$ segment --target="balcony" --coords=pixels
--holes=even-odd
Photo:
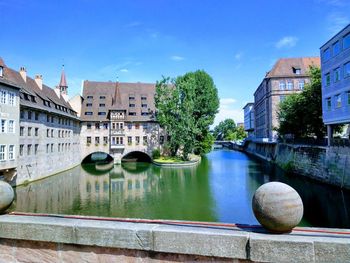
[[[125,133],[125,129],[111,129],[111,135],[124,135]]]
[[[111,149],[124,149],[125,147],[125,145],[123,144],[111,144]]]

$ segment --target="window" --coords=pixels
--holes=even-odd
[[[51,121],[50,120],[50,117],[48,113],[47,115],[47,122]]]
[[[32,136],[31,135],[32,128],[30,127],[28,127],[28,136]]]
[[[104,144],[108,144],[108,137],[106,136],[103,137],[103,142]]]
[[[129,116],[136,116],[136,112],[129,112]]]
[[[38,151],[38,146],[40,145],[36,144],[35,145],[34,150],[34,154],[37,155]]]
[[[327,86],[329,86],[331,81],[329,80],[331,80],[330,75],[330,73],[327,73],[325,76],[326,87]]]
[[[50,129],[47,129],[47,137],[50,137]]]
[[[54,144],[51,144],[51,152],[54,152]]]
[[[100,123],[95,123],[95,129],[99,130],[100,128]]]
[[[135,129],[139,129],[140,125],[139,123],[135,123]]]
[[[49,147],[50,147],[48,143],[46,146],[46,153],[49,153]]]
[[[141,100],[147,100],[147,97],[143,96],[141,96]]]
[[[35,128],[35,136],[38,136],[38,132],[39,128]]]
[[[134,100],[136,98],[133,96],[129,96],[129,100]]]
[[[128,145],[132,145],[132,137],[130,136],[128,136]]]
[[[328,47],[327,49],[323,51],[323,53],[322,57],[324,61],[326,61],[330,59],[331,55],[330,49]]]
[[[54,130],[52,128],[51,133],[51,137],[54,137]]]
[[[6,150],[6,145],[0,145],[0,161],[5,161],[6,159],[4,158],[6,158],[5,154]]]
[[[141,112],[141,116],[148,116],[148,112]]]
[[[99,107],[105,107],[105,103],[101,103],[100,102]]]
[[[6,131],[6,120],[2,119],[1,122],[1,133],[5,133]]]
[[[87,129],[91,129],[92,126],[91,123],[87,123]]]
[[[54,118],[55,117],[51,116],[51,123],[54,123]]]
[[[143,144],[146,145],[147,145],[148,141],[148,140],[147,136],[143,136]]]
[[[301,74],[301,70],[302,69],[298,68],[293,67],[293,73],[299,75]]]
[[[32,112],[30,111],[28,111],[28,119],[31,120],[32,118]]]
[[[28,156],[31,155],[32,146],[33,145],[29,144],[27,146],[27,154]]]
[[[146,123],[143,124],[143,129],[146,130],[148,129],[148,124]]]
[[[9,103],[10,105],[15,106],[15,94],[13,93],[8,93],[8,97]]]
[[[160,139],[160,144],[163,144],[164,142],[164,136],[160,136],[159,141]]]
[[[91,142],[91,137],[89,137],[91,136],[87,137],[87,144],[90,144]]]
[[[58,144],[58,152],[60,152],[61,144]],[[62,146],[62,148],[63,148],[63,147]]]
[[[19,152],[20,156],[23,156],[24,146],[22,143],[20,146],[20,151]]]
[[[99,144],[100,142],[100,137],[95,137],[95,144]]]
[[[334,68],[334,82],[338,82],[340,79],[340,68],[336,68],[335,70]]]
[[[9,120],[8,123],[8,133],[14,133],[15,132],[14,125],[14,120]]]
[[[61,136],[61,132],[62,131],[58,130],[58,138],[62,137]]]
[[[85,112],[85,115],[93,115],[93,113],[91,112]]]
[[[9,145],[8,152],[8,160],[14,160],[15,158],[14,151],[14,147],[16,146],[12,145]]]
[[[24,134],[24,128],[22,125],[20,128],[20,136],[23,136]]]
[[[0,103],[2,104],[6,104],[6,96],[7,98],[6,94],[7,95],[5,90],[0,90]]]
[[[128,123],[127,126],[130,131],[132,128],[132,123]]]
[[[285,82],[284,81],[280,81],[279,84],[279,88],[280,90],[284,90],[285,88]]]
[[[88,94],[87,99],[93,99],[93,96],[89,95]]]
[[[35,112],[35,120],[39,120],[39,113],[37,112]]]
[[[20,111],[20,119],[24,119],[24,111]]]
[[[349,77],[350,77],[350,62],[346,62],[348,63],[344,64],[344,78]]]
[[[140,138],[141,137],[137,136],[135,138],[136,145],[138,145],[140,142]]]
[[[301,90],[303,90],[305,85],[305,84],[304,80],[299,80],[298,84],[298,88]]]
[[[108,129],[108,123],[106,122],[107,123],[103,123],[103,127],[104,129]]]
[[[288,90],[292,90],[293,88],[293,83],[290,79],[287,83],[287,88]]]
[[[340,44],[338,40],[337,42],[333,44],[332,49],[333,47],[333,56],[335,56],[340,53]]]
[[[341,94],[339,94],[335,96],[336,106],[338,108],[340,108],[342,106],[341,99]]]
[[[98,115],[101,116],[105,116],[106,114],[106,112],[98,112]]]
[[[135,104],[129,104],[129,107],[135,107]]]
[[[343,42],[343,49],[346,49],[350,47],[350,33],[348,33],[345,37],[344,35]]]
[[[106,99],[106,97],[104,96],[100,96],[100,99]]]
[[[92,103],[88,103],[87,102],[86,107],[92,107]]]

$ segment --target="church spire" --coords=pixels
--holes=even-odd
[[[64,69],[64,65],[62,65],[62,70],[61,77],[59,85],[59,87],[61,94],[63,94],[67,95],[67,90],[68,86],[67,83]]]

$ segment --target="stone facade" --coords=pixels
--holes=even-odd
[[[115,163],[120,163],[122,158],[131,153],[136,152],[141,152],[151,157],[153,150],[162,146],[166,139],[165,133],[154,119],[155,106],[154,104],[155,84],[133,83],[105,82],[99,82],[85,81],[83,88],[83,96],[81,108],[81,133],[82,159],[91,154],[97,152],[103,152],[112,156]]]
[[[275,130],[279,125],[277,113],[278,113],[278,104],[288,96],[292,94],[301,92],[305,86],[309,81],[308,71],[310,66],[315,66],[319,67],[320,63],[318,57],[313,57],[311,58],[295,58],[281,59],[277,61],[272,70],[268,72],[263,80],[254,94],[255,133],[256,139],[263,141],[275,141],[277,138],[277,133]]]
[[[248,133],[248,137],[254,137],[254,128],[255,124],[254,117],[254,103],[248,103],[243,107],[244,113],[244,128],[247,133]]]
[[[80,151],[80,128],[79,119],[76,113],[67,101],[67,83],[65,77],[64,71],[62,71],[61,81],[58,87],[53,89],[43,84],[43,79],[41,75],[38,75],[33,79],[27,76],[26,68],[21,67],[19,71],[7,67],[0,58],[1,72],[0,82],[15,87],[14,91],[10,92],[0,93],[7,95],[1,99],[5,102],[12,102],[11,108],[5,103],[1,106],[2,110],[9,120],[5,122],[5,130],[9,131],[9,123],[10,119],[14,121],[11,135],[3,133],[0,140],[4,139],[14,145],[14,155],[11,163],[13,172],[10,174],[5,174],[5,179],[14,185],[18,185],[27,182],[43,178],[73,167],[79,164],[81,160]],[[5,156],[9,156],[8,151]]]
[[[350,124],[350,25],[348,25],[321,47],[322,81],[322,104],[323,120],[328,128],[328,145],[331,146],[331,139],[333,135],[333,125],[338,124]]]
[[[19,130],[19,87],[13,83],[9,82],[4,79],[4,74],[6,74],[4,68],[4,64],[0,57],[0,178],[4,179],[9,180],[14,177],[16,172],[16,168],[18,163],[18,148],[19,144],[18,140]]]

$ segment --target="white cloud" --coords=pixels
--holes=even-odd
[[[223,98],[221,99],[220,100],[220,107],[227,107],[235,103],[237,101],[233,98]]]
[[[174,55],[170,57],[171,60],[176,61],[181,61],[185,59],[185,58],[180,56]]]
[[[332,12],[332,13],[328,15],[327,19],[329,26],[328,24],[328,29],[330,32],[333,35],[337,33],[346,26],[350,23],[350,21],[349,17],[339,12]]]
[[[243,110],[241,108],[233,107],[233,105],[237,102],[236,99],[232,98],[221,98],[220,101],[219,111],[215,118],[215,120],[213,126],[214,127],[219,124],[219,122],[224,120],[228,118],[234,119],[235,122],[243,122],[244,116]]]
[[[290,48],[295,46],[298,40],[298,38],[293,36],[286,36],[282,38],[275,43],[275,47],[278,48]]]
[[[124,68],[119,70],[121,71],[120,72],[126,73],[130,71],[129,70]]]
[[[239,52],[235,54],[234,57],[236,60],[240,60],[243,56],[243,53],[241,52]]]

